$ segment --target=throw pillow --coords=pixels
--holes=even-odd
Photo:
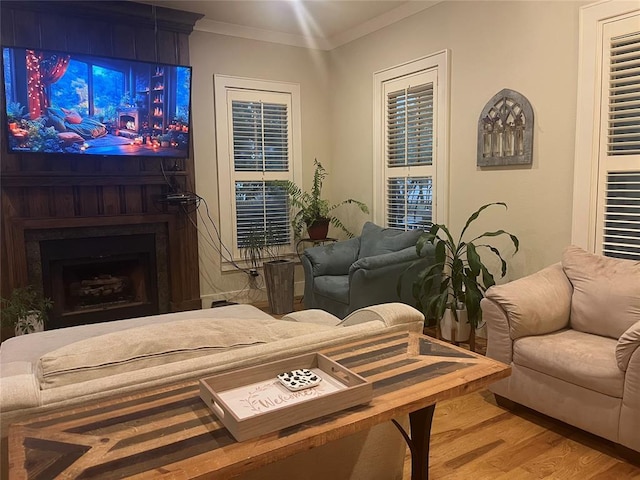
[[[79,124],[82,122],[82,118],[78,112],[74,110],[72,110],[62,109],[65,114],[64,120],[69,123],[72,124]]]
[[[584,332],[618,339],[628,328],[640,319],[640,262],[636,261],[613,258],[592,254],[576,246],[570,246],[563,252],[562,266],[574,289],[572,297],[570,322],[573,329]]]
[[[73,144],[74,143],[81,143],[84,141],[82,137],[76,133],[72,132],[62,132],[57,134],[58,138],[62,141],[64,146],[68,146]]]
[[[415,245],[423,230],[416,230],[404,231],[388,228],[381,227],[371,222],[366,222],[363,227],[360,239],[360,247],[359,258],[374,256],[402,250],[408,247]]]

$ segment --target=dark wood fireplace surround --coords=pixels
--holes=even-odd
[[[200,308],[196,215],[156,200],[169,191],[162,168],[171,172],[180,187],[187,191],[194,190],[194,157],[182,160],[155,158],[102,158],[7,154],[5,127],[1,129],[1,160],[0,164],[1,208],[0,289],[3,296],[7,296],[13,288],[33,283],[33,274],[28,265],[26,240],[30,232],[67,231],[64,229],[121,228],[125,234],[130,225],[158,225],[167,232],[166,259],[166,302],[158,301],[159,311],[178,311]],[[39,1],[21,2],[4,0],[1,4],[1,45],[61,50],[173,64],[189,64],[188,38],[199,15],[191,13],[130,2],[108,1]],[[6,108],[2,91],[2,108]]]

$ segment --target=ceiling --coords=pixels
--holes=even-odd
[[[195,30],[318,49],[329,50],[403,19],[436,4],[441,0],[245,0],[160,0],[142,1],[144,3],[203,14],[204,18],[196,23]]]

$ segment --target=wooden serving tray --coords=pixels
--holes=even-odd
[[[370,402],[374,396],[372,384],[324,355],[317,353],[312,353],[217,375],[199,380],[200,396],[237,441],[242,441],[288,427],[350,407]],[[308,368],[321,377],[322,381],[317,386],[296,392],[288,391],[275,377],[280,373],[301,368]]]

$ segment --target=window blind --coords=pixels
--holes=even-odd
[[[257,235],[269,245],[286,245],[290,243],[290,230],[288,200],[286,191],[273,182],[257,181],[253,182],[235,182],[236,198],[236,223],[238,247],[243,248],[249,246],[249,239]]]
[[[233,130],[234,166],[235,171],[287,171],[289,154],[288,149],[288,113],[286,104],[279,104],[245,101],[232,101]]]
[[[234,100],[232,104],[233,154],[235,178],[235,198],[236,244],[238,248],[246,248],[254,238],[259,238],[269,245],[287,245],[291,243],[288,197],[284,189],[276,181],[289,179],[289,117],[287,104]],[[272,180],[264,179],[269,174],[276,177]]]
[[[387,99],[387,161],[390,166],[399,165],[431,165],[433,153],[433,83],[409,87],[399,91],[389,93]]]
[[[619,155],[640,154],[640,31],[611,39],[610,48],[609,97],[608,155]]]
[[[640,260],[640,171],[636,172],[611,172],[607,176],[604,229],[603,252],[606,256]]]
[[[432,222],[433,217],[432,210],[432,179],[429,177],[392,177],[387,180],[387,193],[388,197],[387,208],[387,226],[393,228],[405,230],[416,228],[428,228]]]
[[[385,85],[385,214],[385,223],[388,227],[406,230],[429,227],[433,221],[434,177],[435,173],[434,159],[435,97],[437,86],[435,72],[423,72],[406,78],[394,79]]]
[[[628,30],[623,25],[622,30],[613,29],[604,46],[609,58],[609,68],[602,73],[604,77],[608,76],[608,84],[603,82],[604,93],[603,98],[608,118],[602,119],[608,122],[606,133],[606,153],[600,160],[600,174],[603,187],[600,200],[601,208],[600,230],[602,251],[605,256],[640,260],[640,31]]]

